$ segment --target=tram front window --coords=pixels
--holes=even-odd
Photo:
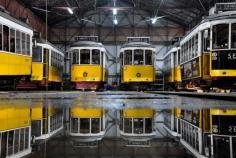
[[[214,25],[213,28],[213,49],[227,49],[229,45],[228,46],[229,41],[228,37],[229,33],[229,24],[217,24],[219,25]]]
[[[80,64],[90,64],[90,50],[88,49],[81,49],[80,52]]]
[[[150,50],[145,50],[145,65],[152,65],[152,51]]]
[[[80,133],[90,133],[90,119],[88,118],[81,118],[80,121]]]
[[[79,64],[79,51],[80,50],[76,49],[72,51],[73,56],[72,57],[72,64]]]
[[[100,62],[100,50],[96,49],[93,49],[92,52],[92,64],[98,64],[99,66]]]
[[[132,65],[132,50],[125,50],[124,53],[124,57],[125,57],[124,61],[125,65]]]
[[[152,133],[152,118],[145,118],[145,133]]]
[[[100,128],[99,130],[100,126],[100,119],[98,118],[92,118],[91,121],[91,133],[99,133],[100,132]]]
[[[124,118],[124,132],[127,133],[132,133],[132,118]]]
[[[215,136],[213,138],[213,146],[214,158],[230,158],[230,142],[229,137],[225,137]]]
[[[74,133],[78,133],[78,118],[71,118],[71,132]]]
[[[144,60],[143,51],[142,49],[138,49],[134,50],[134,65],[143,65],[144,64]]]
[[[137,134],[142,134],[144,132],[143,129],[143,125],[144,123],[143,118],[134,118],[133,122],[134,120],[134,133]]]
[[[33,62],[42,62],[42,47],[40,46],[36,46],[38,47],[33,47],[33,51],[32,58]]]

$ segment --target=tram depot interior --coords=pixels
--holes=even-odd
[[[73,158],[77,157],[88,158],[129,158],[133,157],[144,158],[236,158],[236,0],[230,0],[59,0],[0,0],[0,158],[18,158],[22,157],[37,158]]]

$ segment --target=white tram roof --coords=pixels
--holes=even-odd
[[[179,47],[175,47],[171,48],[164,56],[163,59],[164,59],[170,54],[179,50],[181,48]]]
[[[64,53],[62,53],[62,51],[56,47],[51,43],[50,42],[45,40],[46,39],[39,38],[41,39],[36,39],[37,45],[50,49],[63,56],[64,58]]]
[[[226,12],[223,12],[216,14],[211,15],[202,20],[199,24],[192,29],[188,34],[186,34],[180,42],[180,45],[182,45],[199,32],[205,29],[210,28],[210,26],[221,23],[228,23],[232,21],[232,22],[236,22],[236,11],[230,11]]]
[[[74,42],[69,46],[72,47],[97,47],[104,48],[104,45],[102,43],[91,41],[76,41],[78,42]]]
[[[125,44],[120,48],[122,49],[137,48],[148,48],[155,49],[155,46],[152,45],[148,43],[144,42],[130,42]]]
[[[18,29],[16,30],[22,31],[31,35],[33,35],[33,29],[27,24],[13,17],[7,13],[0,11],[0,18],[1,24],[5,25],[11,28]]]

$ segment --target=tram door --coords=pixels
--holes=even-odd
[[[44,48],[43,51],[43,77],[47,82],[48,78],[49,64],[49,49]]]

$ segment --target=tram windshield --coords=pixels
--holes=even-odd
[[[100,131],[100,119],[98,118],[92,118],[91,121],[91,133],[99,133]]]
[[[93,49],[92,52],[92,64],[100,64],[100,50],[98,49]]]
[[[33,47],[33,51],[32,58],[33,62],[42,62],[42,47],[40,46],[35,46],[37,47]]]
[[[134,133],[136,134],[140,134],[144,133],[143,127],[144,123],[144,119],[142,118],[134,118]]]
[[[134,65],[143,65],[144,63],[144,59],[143,50],[141,49],[135,49],[134,52]]]
[[[80,52],[80,64],[90,64],[90,50],[88,49],[81,49]]]
[[[88,118],[81,118],[80,121],[80,133],[90,133],[90,119]]]
[[[145,50],[145,65],[152,65],[153,64],[152,59],[152,51],[150,50]]]
[[[124,58],[124,64],[127,65],[132,65],[132,50],[125,50],[124,52],[124,56],[125,60]]]
[[[229,45],[228,42],[229,44],[229,37],[228,39],[229,35],[228,37],[229,33],[229,24],[217,24],[219,25],[214,25],[213,28],[213,49],[227,49]]]

